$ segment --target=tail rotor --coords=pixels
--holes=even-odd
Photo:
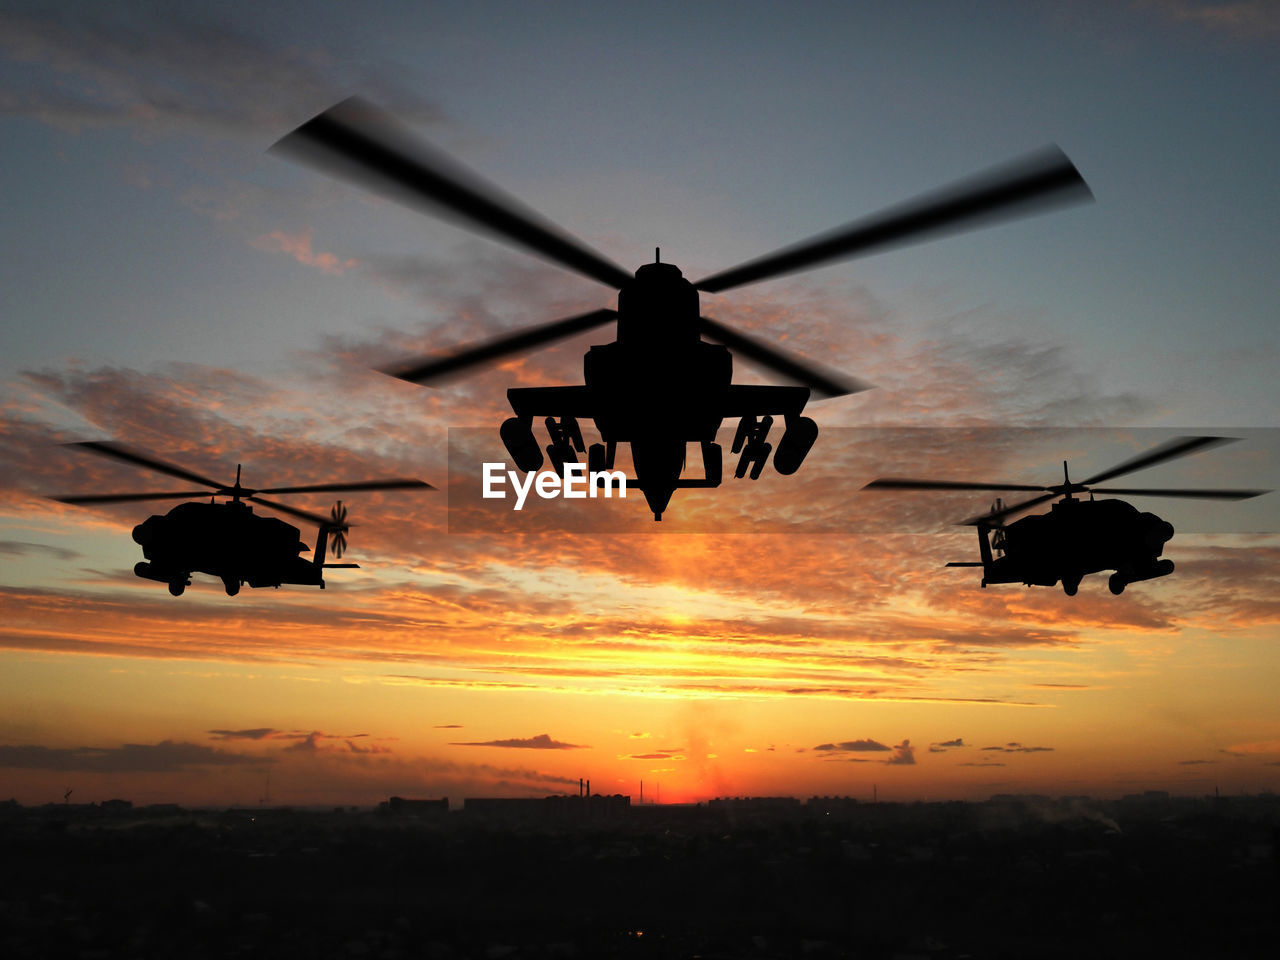
[[[330,550],[335,558],[341,558],[346,549],[347,541],[346,535],[350,527],[346,522],[347,510],[342,501],[338,500],[332,507],[330,513],[330,521],[328,525],[328,535],[330,539]]]

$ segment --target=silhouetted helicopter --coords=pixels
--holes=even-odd
[[[863,489],[1049,491],[1039,496],[1008,506],[998,499],[989,512],[962,522],[977,527],[981,562],[948,562],[947,567],[983,567],[982,588],[993,582],[1051,586],[1061,581],[1065,594],[1074,596],[1084,575],[1114,569],[1108,583],[1110,591],[1118,596],[1129,583],[1165,576],[1174,571],[1173,561],[1159,558],[1165,543],[1173,537],[1174,526],[1153,513],[1141,512],[1125,501],[1116,499],[1094,500],[1094,493],[1206,499],[1243,500],[1269,492],[1265,490],[1134,488],[1098,488],[1095,484],[1235,439],[1222,437],[1192,436],[1173,438],[1147,452],[1079,482],[1072,482],[1063,461],[1064,483],[1047,486],[1020,484],[884,478],[872,481]],[[1005,518],[1059,496],[1048,514],[1029,515],[1006,525]],[[1074,495],[1088,492],[1088,501]]]
[[[587,451],[590,473],[613,469],[617,443],[630,443],[635,480],[658,521],[676,488],[719,486],[723,453],[714,439],[724,418],[740,419],[731,452],[740,455],[734,476],[758,478],[771,452],[780,474],[798,471],[818,435],[816,422],[801,415],[812,391],[823,399],[867,389],[866,385],[793,358],[700,313],[698,291],[715,293],[777,276],[1064,203],[1092,199],[1075,166],[1055,147],[691,284],[670,262],[642,265],[633,276],[435,150],[415,140],[385,114],[354,98],[334,106],[282,138],[272,149],[434,213],[443,212],[571,270],[619,290],[617,309],[602,309],[526,329],[385,372],[422,385],[616,320],[616,341],[591,347],[584,359],[584,384],[507,390],[515,416],[502,423],[501,438],[518,469],[535,472],[545,462],[532,428],[534,418],[543,417],[551,442],[546,450],[557,472],[585,450],[578,420],[593,419],[602,440]],[[732,384],[732,350],[802,385],[764,386]],[[682,479],[688,442],[700,443],[705,477]],[[784,418],[785,428],[775,453],[767,438],[776,416]]]
[[[167,584],[172,595],[181,596],[195,571],[221,578],[227,594],[234,597],[245,583],[252,587],[277,587],[285,583],[325,587],[323,569],[356,567],[354,563],[326,563],[326,544],[331,541],[334,555],[340,558],[346,548],[347,508],[338,500],[327,517],[258,497],[259,493],[284,494],[365,490],[432,489],[431,485],[416,479],[396,479],[251,489],[240,486],[240,465],[232,487],[105,440],[67,444],[72,446],[213,488],[213,493],[197,491],[78,495],[51,498],[67,504],[111,503],[160,499],[186,499],[209,496],[211,501],[180,504],[164,515],[154,515],[133,528],[132,538],[142,546],[146,561],[134,565],[135,575]],[[298,555],[309,548],[301,541],[298,528],[279,519],[254,513],[249,502],[304,519],[319,527],[313,560]],[[230,497],[228,502],[216,503],[217,496]]]

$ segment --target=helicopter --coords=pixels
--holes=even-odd
[[[731,451],[739,456],[734,477],[758,479],[770,455],[779,474],[795,474],[818,438],[817,423],[802,414],[812,394],[823,400],[868,389],[868,385],[789,355],[700,313],[699,292],[715,293],[786,274],[1062,204],[1093,199],[1082,177],[1060,149],[1050,148],[693,283],[659,255],[630,274],[397,125],[390,116],[356,97],[333,106],[281,138],[271,149],[320,170],[390,196],[393,200],[452,218],[618,291],[616,309],[606,308],[526,328],[438,356],[383,369],[383,373],[423,385],[610,323],[616,323],[615,341],[590,347],[584,358],[584,384],[510,389],[506,393],[514,414],[500,428],[501,439],[518,470],[539,471],[545,460],[533,431],[534,420],[542,417],[550,442],[545,451],[557,473],[585,451],[592,476],[613,469],[618,443],[629,443],[635,478],[628,483],[641,489],[655,520],[660,520],[676,488],[720,486],[724,455],[715,437],[724,419],[739,420]],[[795,385],[775,386],[734,384],[732,351],[781,375]],[[704,477],[682,478],[690,442],[700,444]],[[579,420],[593,420],[601,440],[585,450]],[[768,438],[776,417],[783,419],[784,429],[775,451]]]
[[[229,486],[110,441],[87,441],[67,445],[213,488],[212,494],[202,491],[119,493],[51,497],[58,502],[80,505],[211,496],[209,502],[189,502],[178,505],[164,515],[153,515],[133,528],[132,537],[143,549],[145,560],[134,565],[136,576],[167,584],[172,596],[182,596],[194,571],[220,578],[228,596],[237,596],[243,583],[253,587],[278,587],[285,583],[325,587],[324,569],[357,568],[359,564],[326,562],[326,546],[330,546],[335,557],[340,559],[346,548],[347,509],[339,499],[327,517],[259,497],[259,493],[283,494],[367,490],[434,489],[431,485],[416,479],[396,479],[252,489],[241,486],[241,467],[237,465],[235,484]],[[312,560],[298,555],[309,548],[301,541],[298,528],[278,518],[253,513],[252,502],[318,525],[316,546]],[[231,498],[225,502],[216,502],[219,496]]]
[[[1084,575],[1113,569],[1107,583],[1111,594],[1120,595],[1128,584],[1170,575],[1175,563],[1160,554],[1175,532],[1172,524],[1153,513],[1141,511],[1122,499],[1094,499],[1094,493],[1123,495],[1233,500],[1249,499],[1270,491],[1262,490],[1135,488],[1100,488],[1093,485],[1235,439],[1215,436],[1178,436],[1142,454],[1079,482],[1072,482],[1064,460],[1062,484],[1044,485],[882,478],[870,482],[862,489],[1048,491],[1009,506],[998,498],[988,512],[962,522],[977,528],[981,561],[952,561],[948,567],[982,567],[982,588],[992,583],[1021,583],[1052,587],[1060,581],[1065,595],[1075,596]],[[1034,514],[1006,524],[1009,516],[1058,497],[1047,514]],[[1077,497],[1088,492],[1088,500]]]

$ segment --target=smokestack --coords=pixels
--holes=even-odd
[[[589,777],[586,781],[586,794],[589,799],[591,794],[590,782]]]
[[[583,780],[581,777],[579,780],[579,796],[581,800],[583,793]]]
[[[640,782],[640,803],[643,804],[643,779]]]

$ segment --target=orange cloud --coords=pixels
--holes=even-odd
[[[303,265],[315,268],[326,274],[339,275],[357,266],[359,262],[352,258],[343,259],[333,253],[313,251],[311,231],[307,229],[297,234],[290,234],[278,229],[256,237],[249,242],[256,248],[268,252],[278,252],[287,254]]]

